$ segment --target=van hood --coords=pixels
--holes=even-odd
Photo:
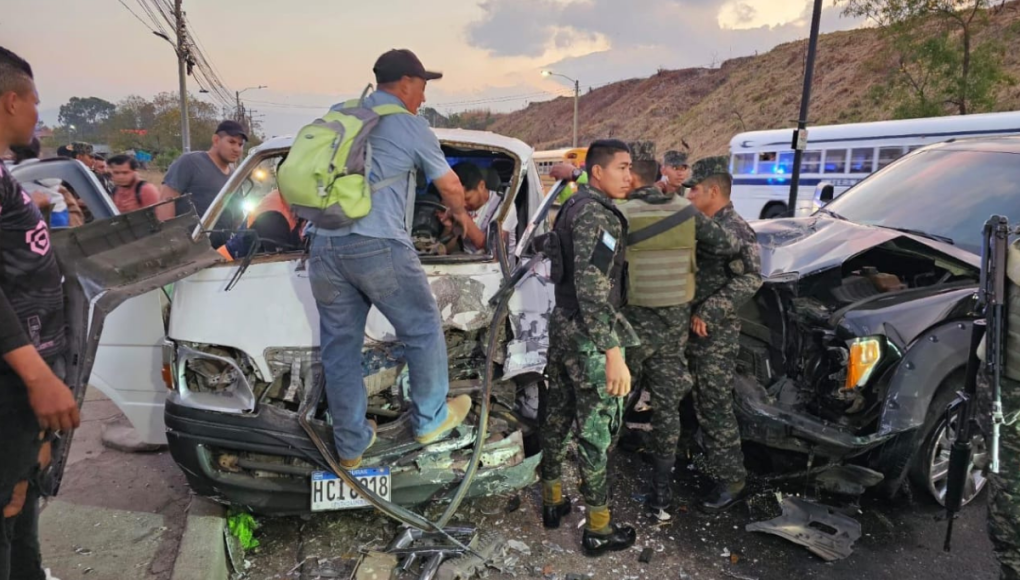
[[[944,255],[947,259],[979,269],[979,257],[971,253],[942,242],[877,226],[869,226],[834,218],[821,213],[810,217],[751,221],[750,225],[756,233],[760,247],[763,279],[767,280],[784,281],[801,278],[835,267],[865,251],[893,240],[901,240],[904,246],[921,245],[926,253],[934,252]]]

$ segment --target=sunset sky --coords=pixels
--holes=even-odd
[[[372,79],[371,66],[378,55],[390,48],[411,48],[430,69],[443,71],[446,78],[429,84],[427,105],[446,113],[475,108],[505,111],[570,93],[572,85],[564,79],[541,77],[540,70],[547,68],[579,80],[582,90],[617,80],[652,74],[659,68],[708,66],[808,36],[811,0],[377,0],[371,3],[334,0],[183,0],[192,33],[231,94],[248,86],[269,85],[268,89],[247,91],[241,98],[260,115],[267,135],[289,134],[339,100],[357,95]],[[147,98],[161,91],[177,91],[176,60],[171,46],[153,34],[137,0],[33,0],[7,3],[0,15],[0,44],[26,57],[35,68],[44,121],[55,125],[59,106],[73,96],[95,96],[115,102],[133,93]],[[856,27],[863,23],[842,17],[829,0],[824,1],[822,32]],[[189,90],[202,99],[217,102],[209,95],[199,95],[196,83],[189,78]]]

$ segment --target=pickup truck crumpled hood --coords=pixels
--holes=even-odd
[[[971,253],[937,241],[880,227],[863,225],[848,221],[836,219],[822,214],[804,218],[757,220],[749,223],[756,233],[760,246],[763,279],[793,279],[802,278],[840,265],[847,260],[865,251],[898,238],[904,238],[928,247],[952,260],[978,267],[979,259]]]

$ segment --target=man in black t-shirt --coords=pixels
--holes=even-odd
[[[43,580],[38,537],[38,504],[39,490],[34,477],[49,459],[48,444],[42,441],[48,434],[57,431],[69,431],[79,425],[78,407],[72,393],[51,367],[62,368],[66,345],[61,274],[51,245],[47,226],[35,204],[5,168],[0,164],[0,443],[0,580],[14,579]],[[13,53],[0,46],[0,150],[30,143],[38,118],[38,98],[30,65]]]

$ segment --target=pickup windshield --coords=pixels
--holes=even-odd
[[[1020,221],[1020,155],[994,151],[935,150],[917,153],[875,174],[827,205],[825,209],[853,222],[921,233],[933,238],[947,238],[962,249],[975,253],[980,251],[982,227],[987,219],[994,214],[1006,215],[1012,224]]]

